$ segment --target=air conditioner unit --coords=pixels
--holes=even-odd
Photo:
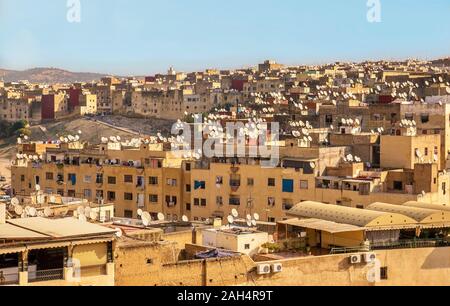
[[[268,264],[261,264],[257,266],[257,274],[259,275],[270,274],[271,272],[271,266]]]
[[[278,273],[282,272],[283,268],[282,264],[280,263],[275,263],[277,264],[273,264],[272,267],[272,272],[274,273]]]
[[[364,256],[364,261],[367,263],[371,263],[375,262],[375,261],[377,258],[376,254],[371,252],[369,253],[365,253]]]
[[[357,264],[361,263],[361,255],[352,255],[352,257],[351,255],[349,259],[350,263],[351,264]]]

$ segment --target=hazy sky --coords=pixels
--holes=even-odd
[[[450,55],[450,0],[381,0],[381,23],[371,23],[367,21],[367,0],[159,0],[81,0],[81,23],[71,23],[67,21],[67,0],[0,0],[0,68],[25,69],[35,67],[55,67],[78,71],[143,75],[166,71],[171,64],[175,69],[187,71],[208,68],[236,68],[252,65],[269,58],[287,64],[321,63],[339,60],[392,59],[411,57],[430,58]]]

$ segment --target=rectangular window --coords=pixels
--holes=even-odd
[[[421,122],[424,123],[428,123],[429,121],[429,114],[423,113],[425,114],[421,114]]]
[[[194,198],[194,206],[200,206],[200,199],[198,198]]]
[[[191,171],[191,163],[186,163],[186,167],[185,168],[187,172]]]
[[[131,175],[124,175],[124,182],[127,183],[133,183],[133,176]]]
[[[205,190],[206,188],[206,182],[204,181],[194,181],[194,189],[197,190]]]
[[[169,186],[176,187],[177,185],[177,180],[175,179],[167,179],[167,185]]]
[[[216,179],[216,185],[223,185],[223,177],[221,176],[217,176]]]
[[[273,178],[269,178],[268,181],[268,186],[271,187],[275,187],[276,185],[276,180]]]
[[[88,175],[85,175],[83,180],[84,182],[85,183],[89,183],[87,184],[91,183],[92,179],[92,177]]]
[[[133,218],[133,211],[129,210],[124,210],[124,217],[129,219]]]
[[[289,179],[283,179],[282,191],[286,193],[293,193],[294,191],[294,181]]]
[[[229,200],[229,205],[238,206],[241,204],[240,201],[240,197],[230,197]]]
[[[152,203],[158,203],[158,195],[149,195],[149,202]]]
[[[53,180],[54,177],[53,173],[49,173],[51,172],[47,173],[46,174],[46,180]]]
[[[108,184],[113,185],[117,184],[116,183],[116,177],[109,176],[108,179]]]
[[[268,206],[273,207],[276,205],[276,201],[274,197],[268,197]]]
[[[191,192],[191,186],[192,185],[188,184],[186,186],[186,192]]]
[[[216,199],[216,203],[218,206],[222,206],[223,204],[223,197],[221,196],[217,196]]]
[[[245,250],[250,250],[250,244],[245,244],[245,247],[244,245]]]
[[[388,280],[388,267],[384,267],[380,268],[380,276],[381,280]]]
[[[395,181],[394,180],[393,185],[394,190],[401,191],[403,191],[403,182],[399,181]]]
[[[250,186],[254,186],[254,179],[252,178],[248,178],[247,181],[247,185]]]
[[[149,177],[149,185],[153,185],[154,186],[158,185],[158,177]]]
[[[307,190],[309,188],[308,185],[308,181],[305,180],[301,180],[300,183],[300,189]]]
[[[191,211],[191,204],[190,203],[186,203],[186,211]]]
[[[116,199],[116,193],[111,191],[108,191],[107,194],[107,200],[110,201],[115,201]]]
[[[207,207],[207,200],[205,199],[201,199],[201,206],[205,207],[206,205]]]
[[[89,189],[85,189],[84,192],[84,198],[86,199],[90,199],[92,195],[92,191]]]
[[[96,175],[96,184],[103,184],[103,174],[99,173]]]
[[[133,194],[131,193],[124,193],[124,200],[128,201],[132,201],[133,199]]]

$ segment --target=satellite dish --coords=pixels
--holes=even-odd
[[[41,188],[39,184],[36,184],[35,189],[36,191],[40,191],[41,189]]]
[[[145,225],[143,226],[147,226],[149,225],[151,221],[151,217],[149,213],[147,212],[143,212],[142,216],[141,216],[143,224]]]
[[[114,229],[116,230],[116,233],[115,234],[117,238],[121,238],[123,235],[122,229],[118,228]]]
[[[25,210],[26,215],[29,215],[29,212],[31,207],[30,206],[26,206],[24,210]]]
[[[86,216],[90,216],[90,214],[92,211],[91,207],[85,207],[84,212],[84,213]]]
[[[52,216],[52,209],[51,209],[48,207],[44,209],[44,215],[45,217],[49,217]]]
[[[260,215],[258,213],[254,213],[253,218],[255,219],[253,220],[259,221],[260,219]]]
[[[164,221],[165,219],[165,218],[164,214],[160,213],[158,213],[157,217],[159,221]]]
[[[28,215],[32,217],[36,217],[37,216],[37,212],[36,208],[32,207],[30,207],[28,213]]]
[[[18,205],[19,205],[19,200],[15,197],[11,199],[11,204],[15,206]]]
[[[98,216],[97,212],[93,211],[90,211],[89,216],[92,221],[93,221],[97,220]]]
[[[310,165],[311,169],[315,169],[316,168],[316,164],[313,162],[311,162]]]
[[[247,226],[250,227],[252,226],[252,221],[251,220],[247,220]]]
[[[253,226],[257,226],[257,221],[256,220],[252,220],[251,222]]]
[[[189,222],[189,218],[187,216],[183,215],[182,217],[182,221],[185,222]]]
[[[252,218],[253,217],[249,214],[245,217],[247,217],[247,220],[251,220]]]
[[[79,206],[77,209],[78,216],[79,215],[83,215],[85,210],[84,206]]]
[[[137,215],[140,217],[142,217],[143,213],[143,210],[142,209],[138,209],[137,211]]]
[[[229,224],[233,224],[234,222],[234,217],[231,215],[227,217],[227,220]]]
[[[79,221],[83,222],[87,222],[87,217],[83,214],[79,214],[78,219]]]
[[[236,218],[240,215],[239,214],[237,210],[235,209],[233,209],[231,214],[232,214],[233,217]]]

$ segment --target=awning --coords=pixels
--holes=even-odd
[[[365,228],[347,224],[337,223],[329,221],[317,219],[292,219],[284,221],[278,222],[278,224],[283,224],[298,227],[312,229],[327,232],[332,234],[336,233],[351,232],[364,231]]]
[[[12,247],[10,248],[6,247],[2,247],[0,250],[0,255],[12,254],[24,252],[27,249],[23,246],[21,247]]]

